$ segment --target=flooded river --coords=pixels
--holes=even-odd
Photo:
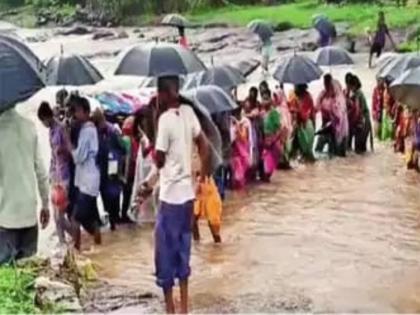
[[[231,193],[225,205],[221,245],[214,245],[206,225],[202,223],[202,242],[194,245],[192,259],[191,298],[192,310],[197,313],[253,312],[420,312],[420,176],[405,170],[402,157],[393,153],[391,147],[377,146],[376,152],[362,157],[354,156],[344,159],[322,160],[313,165],[299,165],[292,171],[277,173],[270,184],[249,187],[248,191]],[[161,293],[154,284],[153,249],[153,228],[124,227],[113,233],[105,232],[103,245],[88,255],[98,267],[99,276],[111,282],[144,292]],[[93,42],[89,36],[54,37],[45,42],[30,45],[43,59],[63,44],[68,53],[106,52],[108,56],[112,50],[121,49],[139,40],[132,36],[127,40]],[[199,54],[206,61],[213,57],[220,63],[257,56],[253,42],[247,43],[248,37],[243,34],[215,53]],[[341,81],[348,70],[352,70],[361,77],[364,90],[369,100],[375,74],[365,68],[367,55],[354,55],[356,65],[350,69],[328,69]],[[163,312],[163,305],[161,299],[152,299],[146,305],[120,311],[120,313]],[[91,59],[103,73],[109,73],[115,63],[114,57],[96,57]],[[51,252],[52,228],[41,235],[40,252]],[[38,124],[46,163],[49,156],[48,140],[45,128]],[[26,104],[23,109],[27,116],[35,120],[37,107]],[[322,83],[316,82],[309,86],[315,97]],[[259,73],[249,80],[254,84],[259,83]],[[247,86],[239,92],[244,96]],[[40,99],[27,102],[39,104]]]
[[[203,222],[203,241],[193,247],[191,285],[192,307],[195,312],[217,313],[222,312],[268,312],[291,311],[337,312],[420,312],[420,233],[419,219],[420,209],[420,179],[416,173],[404,171],[402,158],[392,153],[390,148],[379,147],[377,152],[363,157],[353,156],[346,159],[324,160],[312,165],[299,166],[295,171],[277,173],[271,184],[251,187],[248,192],[236,193],[229,196],[224,212],[223,245],[214,245]],[[98,265],[100,275],[114,283],[159,293],[154,284],[153,269],[153,238],[151,229],[127,229],[105,236],[104,246],[90,256]],[[161,306],[153,305],[152,310],[161,311]]]

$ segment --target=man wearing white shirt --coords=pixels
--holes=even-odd
[[[38,232],[37,207],[37,193],[39,193],[42,204],[40,215],[41,228],[45,228],[48,224],[50,216],[49,207],[49,198],[48,175],[45,169],[43,162],[35,125],[17,113],[15,109],[10,109],[4,112],[0,112],[0,264],[11,262],[16,259],[28,257],[35,254],[37,250]]]
[[[204,178],[209,172],[207,168],[208,164],[208,148],[198,120],[193,110],[189,105],[181,104],[179,96],[179,77],[160,78],[158,83],[159,97],[159,105],[163,107],[163,112],[159,118],[156,145],[156,164],[159,171],[159,178],[160,190],[159,197],[160,203],[155,232],[156,237],[155,256],[157,283],[163,290],[165,295],[166,311],[170,313],[175,313],[175,309],[172,292],[175,278],[179,279],[181,298],[181,308],[180,313],[188,313],[188,279],[190,275],[190,258],[193,215],[193,206],[195,195],[193,184],[192,159],[194,145],[198,145],[202,169],[201,174]]]

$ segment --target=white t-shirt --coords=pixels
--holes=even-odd
[[[156,151],[161,151],[166,153],[165,165],[160,171],[160,187],[159,200],[173,204],[182,204],[195,198],[195,193],[193,188],[192,169],[192,157],[193,153],[194,139],[198,137],[201,131],[201,127],[199,122],[191,107],[186,105],[182,105],[177,109],[169,109],[159,117],[156,145]]]

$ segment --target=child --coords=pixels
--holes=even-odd
[[[197,180],[196,199],[194,205],[194,215],[193,234],[195,242],[200,240],[199,226],[198,222],[200,218],[204,217],[207,219],[209,227],[215,243],[221,243],[220,229],[221,225],[222,206],[222,202],[216,185],[212,177],[207,177],[203,182]],[[197,178],[200,176],[197,174]]]

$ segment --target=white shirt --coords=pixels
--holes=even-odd
[[[43,208],[47,208],[49,196],[48,177],[42,158],[35,125],[18,114],[13,108],[0,115],[0,227],[5,228],[16,229],[32,227],[37,225],[37,193],[39,193],[41,198]]]
[[[198,137],[201,132],[201,127],[199,122],[191,107],[186,105],[182,105],[177,109],[169,109],[159,117],[156,145],[156,151],[161,151],[166,153],[165,165],[160,171],[160,188],[159,199],[164,202],[172,204],[181,204],[196,198],[193,186],[192,171],[192,160],[194,139]]]
[[[97,165],[98,143],[98,136],[96,128],[92,122],[87,122],[82,127],[80,131],[77,148],[72,153],[73,159],[76,166],[75,177],[75,185],[81,193],[94,197],[99,196],[100,182],[100,173]]]

